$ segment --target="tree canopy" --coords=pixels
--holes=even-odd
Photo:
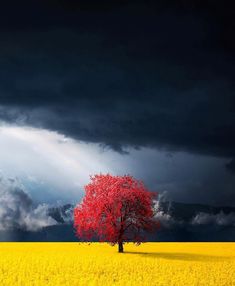
[[[157,224],[154,218],[154,214],[152,206],[152,201],[154,194],[147,190],[142,181],[137,180],[130,175],[120,176],[113,176],[109,174],[105,175],[100,174],[100,175],[91,176],[91,182],[85,186],[85,195],[81,203],[77,205],[74,211],[74,226],[78,237],[89,240],[93,237],[98,237],[100,241],[105,241],[109,242],[113,245],[117,243],[119,246],[119,252],[123,252],[123,242],[130,242],[141,243],[145,238],[145,232],[153,230]]]

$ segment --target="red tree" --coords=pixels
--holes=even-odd
[[[152,203],[153,193],[149,192],[141,181],[136,180],[131,176],[113,176],[108,174],[106,175],[99,175],[91,176],[91,182],[85,186],[85,196],[82,201],[74,210],[74,225],[77,236],[88,240],[95,236],[99,236],[100,241],[108,241],[113,245],[118,244],[119,252],[123,252],[123,243],[132,241],[139,244],[141,242],[145,239],[145,231],[153,230],[156,224],[152,207]]]

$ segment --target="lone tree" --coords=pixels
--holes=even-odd
[[[74,225],[77,237],[89,240],[93,237],[98,237],[100,241],[107,241],[113,245],[118,244],[118,251],[123,253],[123,242],[133,242],[139,244],[145,240],[145,232],[153,230],[157,224],[154,218],[154,214],[152,204],[153,193],[149,192],[141,181],[139,181],[128,175],[122,176],[103,175],[97,175],[91,176],[91,182],[85,186],[85,196],[82,201],[74,210]]]

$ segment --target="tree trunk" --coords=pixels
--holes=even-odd
[[[119,253],[123,253],[123,242],[119,242],[118,245],[118,251]]]

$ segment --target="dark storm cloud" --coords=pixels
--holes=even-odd
[[[235,159],[233,159],[227,163],[226,166],[227,169],[234,174],[235,174]]]
[[[234,212],[228,213],[230,214],[225,214],[222,212],[221,212],[217,214],[199,213],[193,218],[192,223],[194,225],[207,225],[212,224],[222,226],[235,226],[235,214]]]
[[[63,1],[38,1],[33,4],[29,1],[14,2],[10,1],[1,9],[0,84],[0,119],[12,122],[23,123],[58,131],[71,137],[86,141],[100,143],[119,151],[128,146],[139,147],[143,146],[160,147],[172,150],[182,150],[229,157],[235,156],[235,100],[232,76],[234,72],[232,58],[234,43],[231,31],[232,27],[232,16],[230,7],[224,8],[224,2],[198,4],[197,1],[182,2],[162,1],[157,5],[152,1],[143,2],[109,1],[100,1],[98,6],[95,1]]]

